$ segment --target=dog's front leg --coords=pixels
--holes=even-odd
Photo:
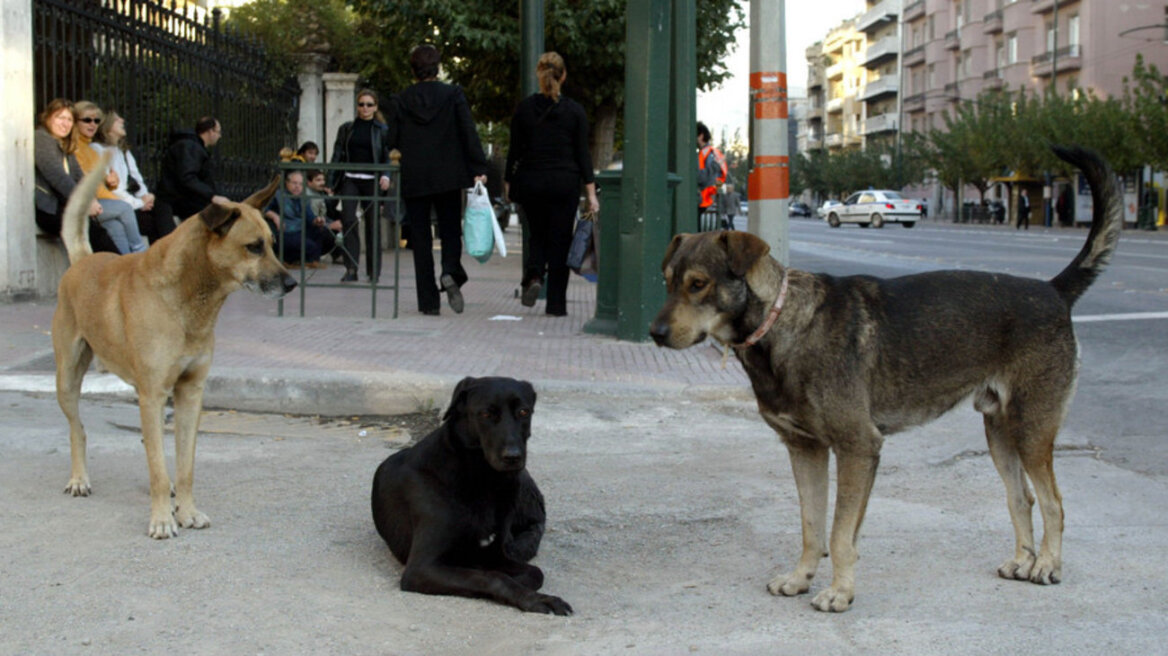
[[[149,472],[151,505],[150,521],[148,533],[152,539],[165,539],[176,536],[178,527],[175,521],[171,500],[171,484],[167,469],[162,442],[162,411],[167,395],[154,386],[141,385],[138,390],[143,441],[146,453]]]
[[[861,453],[837,452],[837,498],[830,545],[833,570],[833,579],[830,588],[822,591],[814,597],[812,604],[817,610],[835,612],[847,611],[854,598],[854,568],[858,555],[857,545],[859,530],[862,523],[878,466],[879,456]]]
[[[203,376],[199,376],[196,380],[188,379],[180,380],[175,386],[175,457],[176,461],[175,514],[178,525],[184,528],[193,528],[200,529],[210,526],[210,518],[196,508],[193,496],[193,481],[197,434],[201,413],[203,390]]]
[[[401,580],[401,588],[406,591],[438,595],[451,595],[492,599],[527,612],[548,613],[559,615],[569,615],[573,612],[571,606],[561,598],[534,591],[501,572],[466,568],[441,566],[435,564],[417,565],[408,563]]]
[[[827,447],[818,443],[807,441],[792,441],[787,443],[793,472],[799,496],[802,522],[802,554],[793,572],[777,575],[767,586],[769,593],[776,595],[793,596],[807,592],[821,560],[826,555],[826,515],[828,495],[828,472],[829,452]]]

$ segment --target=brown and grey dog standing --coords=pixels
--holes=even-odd
[[[865,276],[835,277],[787,269],[768,255],[768,244],[745,232],[726,232],[675,236],[663,264],[669,297],[649,330],[658,345],[684,349],[711,337],[733,347],[751,381],[762,417],[781,436],[789,451],[802,514],[802,554],[793,571],[775,578],[767,587],[773,595],[805,593],[828,546],[826,531],[829,452],[837,456],[837,500],[830,540],[833,575],[832,585],[815,596],[811,605],[822,611],[845,611],[853,600],[857,537],[872,488],[884,436],[930,421],[970,396],[983,419],[991,456],[1004,482],[1016,540],[1014,555],[997,569],[1001,577],[1048,584],[1060,582],[1063,509],[1052,466],[1053,445],[1075,387],[1078,361],[1070,309],[1103,269],[1115,249],[1122,223],[1121,198],[1109,166],[1096,155],[1079,149],[1055,149],[1058,156],[1084,170],[1094,195],[1094,214],[1086,244],[1069,266],[1048,282],[986,272],[939,271],[888,279]],[[1031,510],[1036,495],[1045,528],[1040,549],[1035,549]]]
[[[71,264],[60,282],[52,330],[57,369],[56,385],[59,405],[69,421],[72,465],[66,493],[85,497],[92,491],[86,467],[86,435],[77,413],[82,381],[94,355],[106,368],[136,388],[150,479],[151,510],[148,534],[160,540],[177,535],[178,528],[205,528],[211,520],[196,508],[192,492],[196,437],[202,404],[203,385],[211,365],[216,319],[228,294],[242,287],[274,299],[283,296],[297,284],[272,251],[272,235],[259,210],[270,200],[279,179],[241,203],[230,202],[210,205],[143,252],[118,256],[110,253],[93,253],[89,246],[86,210],[108,165],[109,155],[83,179],[69,201],[64,214],[62,236]],[[173,394],[175,411],[175,466],[174,506],[162,442],[164,404]]]

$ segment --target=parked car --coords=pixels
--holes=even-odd
[[[830,210],[843,204],[839,200],[829,199],[823,202],[817,210],[817,214],[821,219],[826,219]]]
[[[789,205],[789,215],[794,216],[811,217],[811,208],[806,204],[800,201],[791,201]]]
[[[842,205],[830,208],[827,212],[825,219],[831,227],[838,227],[843,223],[856,223],[863,227],[881,228],[887,222],[898,222],[910,229],[921,217],[922,209],[920,201],[905,198],[898,192],[890,190],[876,190],[870,189],[854,193],[845,200]]]

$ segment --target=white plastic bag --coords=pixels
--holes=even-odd
[[[495,248],[501,257],[506,257],[507,253],[503,231],[499,224],[499,221],[492,211],[492,224],[494,236],[494,242]],[[505,211],[510,211],[509,208]]]
[[[476,182],[475,187],[467,191],[467,199],[463,224],[463,237],[467,253],[483,264],[490,259],[493,250],[497,225],[489,197],[484,185],[480,182]]]

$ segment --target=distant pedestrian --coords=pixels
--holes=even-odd
[[[487,179],[487,161],[465,95],[460,87],[437,81],[441,55],[433,45],[416,46],[410,53],[410,64],[417,82],[406,89],[390,103],[388,144],[401,152],[401,195],[404,202],[416,277],[416,291],[419,311],[428,315],[439,315],[440,292],[434,276],[430,212],[435,211],[441,244],[441,272],[439,280],[452,310],[461,314],[465,305],[460,288],[469,278],[462,265],[461,224],[462,190]]]
[[[728,169],[724,155],[711,144],[711,134],[707,126],[699,121],[697,125],[697,145],[699,149],[697,183],[699,195],[699,215],[709,211],[716,211],[715,203],[719,188],[727,179]]]
[[[567,262],[582,184],[587,197],[588,211],[595,213],[599,208],[589,147],[589,128],[585,111],[580,104],[560,93],[567,74],[563,59],[557,52],[546,52],[540,56],[536,69],[540,90],[520,102],[511,123],[510,143],[505,171],[506,194],[524,207],[530,234],[520,302],[525,306],[533,307],[539,295],[545,272],[547,276],[546,315],[559,316],[567,315],[566,292],[570,276]]]
[[[1016,229],[1028,229],[1030,220],[1030,202],[1028,194],[1025,190],[1020,190],[1019,195],[1018,220]]]
[[[172,232],[176,225],[175,220],[181,221],[197,213],[215,201],[226,202],[227,198],[219,194],[209,149],[218,143],[222,135],[222,126],[215,117],[205,116],[197,121],[193,130],[176,130],[171,134],[169,144],[163,156],[155,201],[155,229],[160,239]]]

